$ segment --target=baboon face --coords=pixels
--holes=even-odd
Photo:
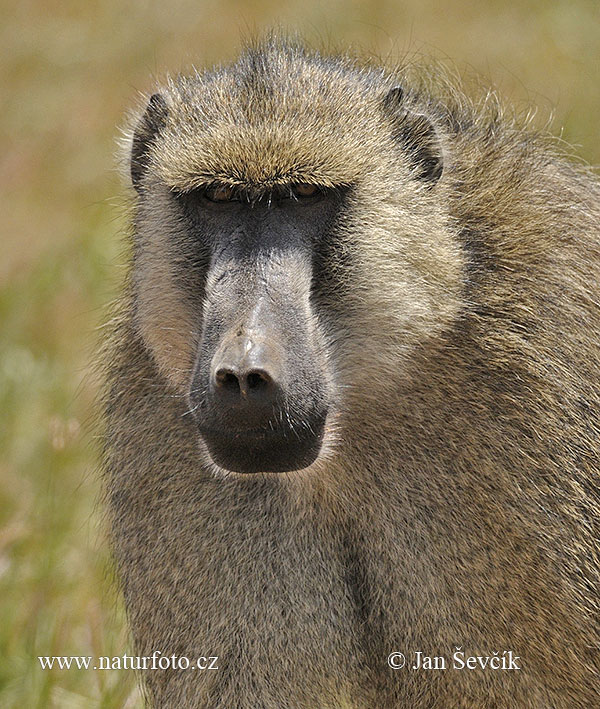
[[[363,400],[381,397],[398,372],[402,356],[455,310],[460,264],[436,192],[442,171],[441,153],[432,126],[423,116],[411,117],[399,107],[401,91],[381,88],[330,72],[317,81],[306,63],[311,95],[299,74],[282,82],[281,55],[272,62],[264,55],[259,66],[249,57],[220,74],[180,81],[152,98],[132,137],[131,176],[138,194],[134,280],[137,324],[143,339],[164,374],[186,400],[197,422],[201,445],[216,468],[241,473],[293,471],[309,467],[327,450],[334,419],[338,430],[345,399]]]

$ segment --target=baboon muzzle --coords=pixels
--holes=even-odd
[[[224,469],[238,473],[283,472],[305,468],[314,462],[320,452],[328,408],[324,367],[317,355],[318,350],[308,294],[300,292],[303,279],[286,274],[286,259],[277,258],[277,264],[261,262],[251,278],[247,265],[242,269],[228,269],[214,280],[217,284],[209,299],[204,319],[203,337],[191,387],[190,398],[202,438],[214,463]]]

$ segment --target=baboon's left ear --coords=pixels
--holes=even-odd
[[[415,170],[416,177],[432,186],[440,179],[443,171],[443,154],[441,142],[434,126],[430,119],[424,114],[415,112],[404,104],[404,90],[400,87],[393,87],[384,98],[384,106],[386,111],[394,120],[394,137],[406,152],[409,159]]]
[[[134,188],[139,192],[141,180],[149,162],[149,151],[159,132],[165,126],[168,113],[167,103],[161,94],[156,93],[151,96],[147,107],[134,132],[131,151],[130,173]]]

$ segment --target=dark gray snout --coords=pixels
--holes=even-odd
[[[280,472],[303,469],[314,462],[320,452],[328,410],[328,378],[323,357],[324,347],[318,341],[309,296],[310,278],[303,277],[303,260],[267,255],[250,268],[247,259],[242,268],[224,267],[212,280],[216,284],[208,296],[203,325],[203,335],[190,392],[190,401],[198,421],[199,430],[212,459],[219,467],[239,473]]]

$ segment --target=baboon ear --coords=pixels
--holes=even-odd
[[[131,154],[130,172],[133,185],[139,193],[141,180],[149,162],[149,151],[159,132],[165,126],[168,110],[166,102],[161,94],[156,93],[151,96],[145,112],[134,131]]]
[[[409,160],[414,167],[417,179],[423,180],[433,186],[441,177],[443,170],[443,153],[440,139],[434,126],[429,118],[425,115],[414,111],[404,105],[404,93],[402,87],[393,87],[384,98],[385,109],[394,119],[394,137],[407,153]]]

